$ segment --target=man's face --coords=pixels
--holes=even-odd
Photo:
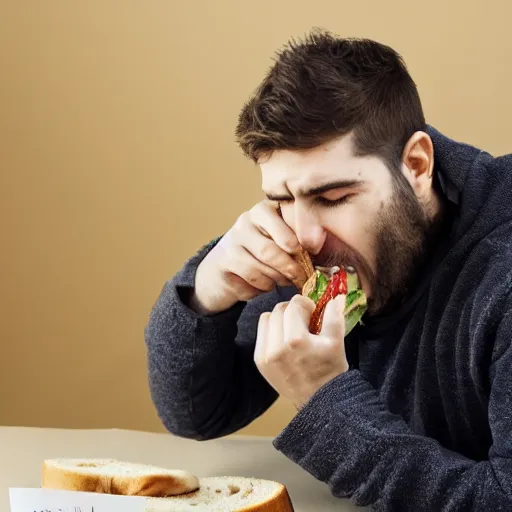
[[[393,299],[404,294],[424,253],[424,246],[431,224],[415,194],[404,176],[397,180],[379,157],[357,157],[353,155],[351,137],[347,136],[330,143],[307,151],[276,151],[267,159],[260,162],[263,190],[269,199],[279,203],[284,221],[293,229],[301,245],[310,253],[315,264],[323,266],[349,265],[355,268],[365,292],[369,298],[369,313],[378,313]]]

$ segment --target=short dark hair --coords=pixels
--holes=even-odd
[[[353,131],[355,153],[360,156],[373,155],[380,156],[392,168],[400,164],[403,148],[414,132],[425,129],[425,119],[417,89],[401,56],[390,47],[372,40],[336,37],[327,31],[314,30],[302,41],[291,41],[277,55],[275,62],[260,85],[241,111],[236,129],[236,138],[245,155],[257,162],[259,158],[280,149],[298,150],[313,148]]]

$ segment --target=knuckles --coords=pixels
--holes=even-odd
[[[313,312],[315,308],[314,302],[308,297],[304,296],[300,294],[295,294],[290,301],[290,305],[295,308],[295,307],[304,309],[309,313]]]
[[[272,208],[268,202],[264,200],[257,203],[247,212],[251,217],[253,219],[256,221],[264,214],[269,212]]]
[[[297,337],[293,337],[286,340],[285,341],[287,346],[292,349],[299,349],[304,347],[305,343],[304,339]]]
[[[270,263],[273,259],[275,256],[275,247],[273,243],[271,242],[265,242],[259,247],[258,254],[258,259],[261,261]]]
[[[244,231],[247,227],[247,226],[250,221],[250,216],[249,212],[244,212],[238,217],[232,227],[232,232],[236,234],[237,234]]]
[[[255,271],[250,271],[245,278],[245,279],[249,284],[257,288],[262,290],[269,291],[273,289],[273,283],[271,279],[269,279]]]
[[[298,278],[299,272],[297,272],[297,270],[296,266],[292,265],[288,265],[285,271],[285,275],[292,281]]]
[[[291,302],[283,302],[276,304],[273,309],[273,312],[276,313],[284,313],[290,303]]]
[[[265,358],[265,364],[271,365],[275,365],[281,363],[285,360],[285,354],[283,350],[279,350],[277,351],[272,351],[267,354]]]

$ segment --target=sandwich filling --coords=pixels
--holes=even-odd
[[[324,268],[326,267],[316,267],[302,288],[302,295],[307,296],[314,302],[316,306],[310,320],[309,331],[314,334],[319,334],[321,330],[323,317],[325,308],[329,301],[340,295],[346,295],[346,303],[344,312],[345,320],[345,335],[349,334],[355,326],[359,324],[367,309],[367,299],[365,293],[361,288],[357,274],[350,268],[346,269],[338,267]]]

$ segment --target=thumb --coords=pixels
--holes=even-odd
[[[345,321],[344,312],[346,301],[346,295],[338,295],[337,297],[330,301],[326,305],[322,322],[321,335],[333,340],[343,340],[345,333]]]

